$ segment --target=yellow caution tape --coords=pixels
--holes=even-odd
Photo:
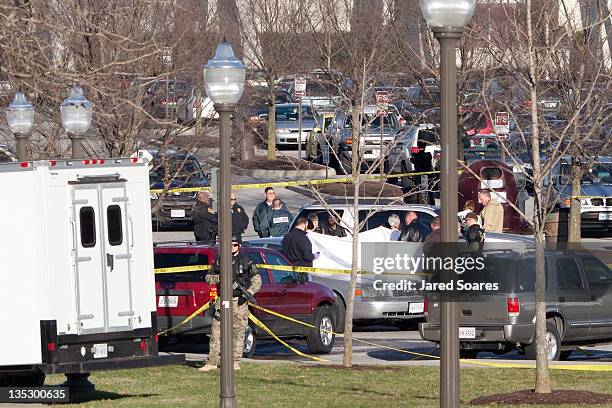
[[[578,196],[571,196],[570,198],[574,199],[589,198],[596,198],[607,199],[612,198],[612,196],[592,196],[584,195],[586,196],[580,195]]]
[[[183,325],[190,321],[194,318],[199,314],[205,311],[210,307],[211,303],[210,301],[209,301],[199,308],[193,313],[182,321],[176,325],[157,334],[161,336],[166,334],[166,333],[170,332]]]
[[[290,187],[308,185],[328,184],[337,183],[350,183],[354,181],[352,177],[343,177],[339,178],[334,178],[292,181],[269,182],[261,183],[243,184],[231,185],[233,190],[273,187]],[[175,193],[188,192],[211,191],[210,187],[188,187],[184,188],[171,188],[166,190],[162,189],[151,189],[150,193]],[[428,172],[421,172],[403,173],[386,175],[382,178],[388,179],[424,175],[437,174],[441,171],[430,171]],[[365,180],[381,180],[381,175],[369,175],[364,177]]]
[[[273,332],[258,319],[253,315],[249,313],[249,319],[255,324],[261,328],[265,331],[276,340],[283,345],[292,351],[296,354],[313,360],[323,362],[327,362],[328,360],[306,354],[300,351],[287,343],[274,334]],[[252,305],[251,303],[248,304]]]
[[[188,272],[208,270],[211,269],[211,265],[193,265],[189,266],[172,267],[164,268],[158,268],[154,270],[155,274],[162,274],[175,273]]]

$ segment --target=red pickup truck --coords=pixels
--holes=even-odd
[[[312,329],[251,307],[251,312],[278,336],[282,338],[305,338],[311,354],[325,354],[331,351],[336,337],[324,330],[338,330],[336,322],[343,321],[338,314],[344,311],[336,306],[337,299],[335,293],[327,287],[310,281],[306,274],[260,268],[259,273],[262,279],[262,288],[255,296],[259,306],[269,309],[313,325],[318,329]],[[157,316],[158,329],[163,330],[179,323],[209,301],[210,286],[205,282],[206,271],[156,274]],[[202,244],[181,242],[154,244],[154,256],[155,268],[164,268],[195,265],[212,265],[217,257],[218,247]],[[281,252],[268,248],[242,246],[241,251],[247,255],[257,264],[280,265],[291,265]],[[174,331],[172,335],[179,336],[209,334],[213,310],[209,309]],[[254,353],[257,340],[269,337],[264,331],[250,323],[246,331],[244,355],[249,357]],[[165,339],[162,335],[160,342]]]

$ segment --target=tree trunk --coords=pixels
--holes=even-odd
[[[534,211],[534,236],[536,248],[536,276],[535,280],[536,320],[536,333],[535,337],[536,345],[536,380],[535,393],[552,393],[552,383],[548,366],[546,334],[545,287],[544,228],[544,221],[547,214],[547,204],[544,199],[542,170],[540,156],[540,145],[537,104],[537,86],[532,81],[529,85],[530,97],[533,102],[531,106],[531,119],[533,126],[531,136],[531,142],[532,150],[531,155],[533,171],[535,200]],[[528,65],[531,78],[538,78],[536,71],[537,70],[532,22],[532,0],[526,0],[527,14]]]
[[[583,172],[579,162],[572,160],[571,171],[572,183],[571,190],[570,209],[568,229],[568,243],[578,243],[581,239],[581,211],[580,213],[581,203],[580,198],[573,198],[581,195],[581,181]]]
[[[276,140],[275,117],[275,107],[276,109],[274,82],[272,78],[268,78],[269,98],[268,104],[269,102],[268,116],[267,120],[268,124],[267,159],[270,160],[276,160]]]
[[[358,237],[360,228],[359,211],[360,164],[359,152],[360,126],[354,126],[352,130],[352,145],[351,172],[354,186],[353,193],[353,213],[354,217],[352,241],[352,253],[351,276],[349,288],[349,295],[347,303],[345,322],[344,344],[343,367],[352,367],[352,327],[358,267]],[[361,106],[354,106],[352,112],[352,123],[361,123]]]

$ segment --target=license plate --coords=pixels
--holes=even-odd
[[[459,330],[459,338],[462,339],[475,339],[476,335],[475,328],[465,327],[460,327]]]
[[[544,106],[548,108],[553,108],[557,107],[557,103],[551,102],[553,103],[548,102],[550,103],[545,103]]]
[[[158,307],[162,307],[171,308],[177,307],[178,303],[178,296],[159,296],[158,305]]]
[[[183,209],[179,209],[181,210],[171,210],[171,215],[170,213],[171,218],[184,218],[185,216],[185,210]]]
[[[599,213],[598,218],[599,221],[610,220],[612,220],[612,212],[608,212],[606,213]]]
[[[423,313],[424,311],[424,303],[422,302],[418,302],[420,303],[410,303],[409,306],[408,310],[410,314],[416,314]]]
[[[108,356],[108,345],[105,343],[101,344],[95,344],[93,345],[94,353],[94,358],[107,358]]]

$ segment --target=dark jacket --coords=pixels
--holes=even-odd
[[[236,203],[231,207],[232,215],[232,235],[242,235],[247,228],[249,223],[249,218],[244,209],[241,205]]]
[[[282,208],[277,210],[272,208],[268,214],[270,237],[277,237],[284,236],[289,230],[293,217],[290,212]]]
[[[432,163],[432,155],[424,150],[421,150],[417,153],[413,154],[410,160],[413,163],[415,172],[429,172],[433,170]]]
[[[426,256],[430,256],[434,254],[438,243],[442,242],[441,235],[441,229],[439,228],[434,230],[428,235],[424,241],[423,252]]]
[[[217,215],[213,210],[210,204],[198,201],[195,206],[193,212],[194,233],[196,241],[203,241],[208,242],[215,241],[218,233],[218,222]]]
[[[268,214],[271,210],[271,206],[264,200],[256,206],[252,218],[254,230],[257,232],[259,237],[262,238],[270,236],[269,227],[269,223]]]
[[[334,230],[330,225],[326,225],[324,229],[324,234],[332,236],[341,237],[346,237],[347,234],[345,229],[341,226],[336,224],[336,228]]]
[[[485,233],[484,229],[483,229],[477,224],[473,224],[466,230],[465,235],[466,240],[468,243],[468,251],[482,251],[484,247]]]
[[[314,258],[314,254],[312,252],[312,245],[305,232],[298,228],[292,228],[284,237],[282,243],[282,251],[291,263],[296,266],[303,266],[312,267]]]
[[[424,242],[427,234],[424,232],[420,222],[416,218],[408,225],[404,226],[399,237],[398,241],[411,242]]]
[[[247,255],[238,252],[236,255],[232,255],[232,277],[234,282],[237,282],[252,295],[254,295],[259,292],[262,282],[255,264]],[[220,282],[220,258],[218,255],[216,261],[209,274],[207,274],[205,280],[210,284],[218,285]],[[233,298],[238,298],[238,303],[243,304],[248,300],[240,289],[234,289],[232,294]]]

